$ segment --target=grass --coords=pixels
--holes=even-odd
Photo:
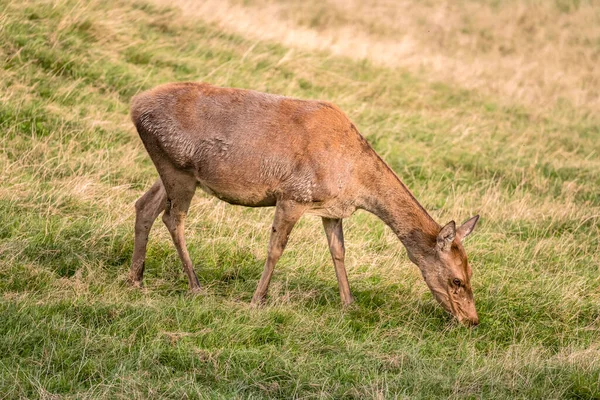
[[[201,3],[191,0],[152,0],[159,4],[177,5],[188,15],[194,15],[251,38],[277,40],[291,46],[307,49],[324,49],[333,53],[358,59],[367,58],[378,64],[405,68],[413,73],[426,71],[425,78],[441,80],[494,95],[509,98],[536,108],[549,108],[558,100],[567,100],[578,107],[598,112],[600,108],[600,71],[597,67],[600,57],[600,3],[596,0],[510,0],[500,1],[478,0],[456,0],[452,2],[414,1],[307,0],[300,2],[281,0],[206,0]]]
[[[600,123],[593,100],[581,107],[578,98],[557,95],[544,102],[465,84],[427,69],[421,71],[333,54],[325,48],[308,50],[240,35],[189,13],[141,1],[24,1],[0,1],[0,131],[0,398],[558,398],[600,398],[600,195]],[[346,221],[347,265],[356,304],[346,311],[340,308],[334,272],[318,218],[301,219],[277,268],[267,305],[255,311],[248,304],[262,269],[273,210],[232,207],[201,193],[195,197],[187,224],[189,249],[206,296],[191,297],[174,248],[159,222],[151,234],[144,291],[125,285],[133,243],[133,203],[157,176],[128,118],[128,101],[137,91],[174,80],[201,80],[306,98],[327,99],[338,104],[438,221],[464,220],[478,211],[483,219],[466,245],[474,270],[475,297],[482,324],[474,331],[455,324],[437,305],[395,236],[374,217],[360,212]],[[588,3],[572,10],[566,1],[549,10],[571,15]],[[319,30],[308,9],[303,23]],[[343,26],[348,18],[329,16],[327,20]],[[590,81],[590,93],[598,90],[597,81]]]

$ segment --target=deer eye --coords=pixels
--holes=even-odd
[[[462,283],[460,279],[456,278],[454,279],[453,280],[453,284],[458,287],[460,287]]]

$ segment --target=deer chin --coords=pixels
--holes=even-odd
[[[479,324],[479,318],[475,308],[474,299],[468,297],[462,298],[455,296],[451,293],[449,293],[450,304],[452,305],[453,311],[452,313],[457,319],[460,323],[466,326],[471,326],[473,327]]]
[[[437,302],[450,314],[458,320],[458,322],[466,326],[474,326],[478,325],[479,319],[474,304],[474,300],[462,300],[448,291],[428,285]]]
[[[452,315],[458,319],[460,317],[456,313],[455,308],[452,303],[449,293],[443,289],[437,288],[431,285],[426,281],[433,295],[436,300],[448,313]]]

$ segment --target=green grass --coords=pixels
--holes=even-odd
[[[395,398],[600,398],[600,118],[561,100],[548,112],[398,70],[320,53],[293,51],[274,43],[252,41],[141,1],[78,2],[69,0],[8,2],[0,0],[0,136],[0,398]],[[465,245],[474,269],[473,281],[481,325],[473,330],[457,325],[437,305],[395,236],[375,217],[360,212],[346,221],[348,271],[356,303],[346,311],[340,307],[336,282],[320,220],[306,216],[297,227],[275,273],[267,305],[257,310],[248,305],[262,269],[273,210],[232,207],[200,193],[193,203],[187,226],[188,245],[206,295],[192,298],[169,235],[159,220],[151,234],[144,291],[125,285],[133,244],[134,201],[150,186],[157,175],[127,116],[130,96],[158,84],[178,80],[201,80],[306,98],[326,99],[339,105],[439,222],[465,219],[479,211],[483,220]]]

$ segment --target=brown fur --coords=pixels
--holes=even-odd
[[[131,117],[161,179],[137,202],[136,237],[130,280],[141,286],[149,230],[154,220],[164,208],[163,219],[171,234],[183,263],[192,291],[201,290],[185,245],[183,223],[196,186],[228,203],[252,207],[275,206],[276,211],[265,269],[252,303],[264,301],[274,267],[285,246],[291,229],[304,212],[322,216],[344,304],[352,302],[344,264],[342,221],[357,209],[364,209],[377,215],[395,232],[406,247],[410,258],[419,266],[427,283],[440,303],[460,320],[477,323],[470,282],[470,270],[461,241],[474,228],[476,217],[456,230],[453,222],[442,229],[425,211],[395,174],[375,152],[340,109],[328,102],[299,100],[247,90],[218,87],[203,83],[173,83],[160,86],[137,96],[132,100]],[[460,287],[452,287],[452,279],[461,279]]]

